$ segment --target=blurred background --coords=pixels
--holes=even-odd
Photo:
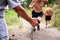
[[[17,13],[16,12],[15,13],[13,9],[9,9],[8,6],[6,8],[5,20],[6,20],[8,27],[9,30],[9,40],[17,40],[18,39],[18,40],[23,40],[24,39],[24,40],[28,40],[31,39],[29,35],[30,35],[31,32],[31,26],[30,27],[28,23],[26,23],[26,21],[20,17],[18,17]],[[51,25],[53,29],[42,29],[39,34],[39,32],[36,32],[36,34],[33,35],[36,36],[35,40],[37,38],[37,39],[43,39],[44,40],[46,39],[46,40],[49,40],[50,39],[51,40],[51,39],[57,40],[58,39],[60,40],[60,31],[58,32],[58,30],[56,30],[55,28],[59,29],[60,30],[60,0],[48,0],[51,7],[53,8],[53,11],[54,13],[53,13],[53,16],[51,21]],[[25,8],[29,16],[31,16],[31,12],[33,10],[29,9],[29,7],[28,7],[31,1],[33,0],[19,0],[19,1],[23,7]],[[42,26],[45,27],[43,26],[46,22],[45,22],[45,17],[43,16],[42,23],[44,24]],[[45,10],[46,9],[46,6],[44,5],[43,10]],[[47,37],[51,37],[51,39]],[[39,36],[39,38],[37,38]],[[54,39],[55,37],[56,39]],[[54,28],[54,27],[56,27]],[[45,34],[43,35],[43,34]],[[37,35],[38,34],[38,35]],[[41,38],[42,37],[42,38]],[[46,37],[46,38],[45,37]],[[44,39],[45,38],[45,39]],[[48,39],[47,39],[48,38]]]
[[[53,14],[52,21],[51,20],[52,23],[53,28],[54,27],[58,27],[56,28],[60,29],[60,0],[49,0],[49,3],[51,7],[52,7],[54,11],[54,16]],[[21,24],[20,19],[19,17],[18,19],[18,15],[14,12],[14,10],[8,8],[8,7],[7,5],[6,11],[5,18],[8,25],[9,26],[13,25],[13,26],[17,25],[20,26],[20,22]],[[32,16],[31,15],[31,9],[28,8],[30,7],[28,7],[31,1],[32,0],[19,0],[21,4],[27,11],[28,15]],[[43,9],[45,10],[46,7],[44,5]],[[43,23],[45,23],[45,20],[43,20]]]

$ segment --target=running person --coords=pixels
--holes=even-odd
[[[49,5],[48,3],[47,6],[45,13],[45,18],[46,24],[46,28],[50,28],[50,24],[51,18],[53,14],[53,10]]]
[[[32,0],[32,1],[29,6],[30,9],[31,7],[32,11],[32,18],[38,18],[38,22],[41,23],[42,17],[44,13],[43,14],[43,9],[42,8],[44,5],[44,0]],[[39,26],[38,25],[37,30],[40,30]],[[34,29],[35,31],[35,28]]]

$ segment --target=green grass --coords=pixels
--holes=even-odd
[[[58,5],[55,9],[54,7],[54,15],[55,17],[53,21],[53,26],[58,28],[59,30],[60,28],[60,7]]]
[[[19,19],[16,12],[13,10],[11,9],[6,11],[8,12],[5,14],[5,19],[8,26],[13,25],[19,25],[20,23]],[[31,16],[31,10],[30,9],[26,9],[29,16]]]
[[[11,9],[10,10],[9,9],[5,15],[5,17],[7,24],[8,25],[17,25],[19,22],[19,20],[16,13]]]
[[[8,12],[5,14],[5,19],[8,26],[15,25],[19,25],[20,23],[20,21],[18,17],[16,12],[13,10],[11,9],[6,11]],[[26,9],[29,16],[31,16],[31,9]]]

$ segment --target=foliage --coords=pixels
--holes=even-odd
[[[54,15],[55,17],[53,22],[53,26],[56,27],[60,28],[60,5],[58,5],[58,6],[54,8]]]
[[[20,25],[21,22],[20,21],[15,11],[11,9],[7,10],[7,13],[5,15],[5,19],[8,26],[13,25]],[[30,9],[26,9],[29,16],[30,15],[31,17],[31,10]]]
[[[27,5],[27,9],[29,5],[32,0],[26,0]]]
[[[29,4],[30,4],[31,0],[20,0],[21,5],[25,8],[28,8]]]
[[[59,0],[48,0],[50,4],[53,4]]]
[[[32,0],[20,0],[20,2],[24,8],[28,8],[29,5]],[[55,3],[59,0],[48,0],[52,7],[54,4]]]
[[[6,14],[5,13],[5,17],[7,24],[8,25],[12,25],[19,24],[19,20],[16,13],[12,10],[8,10]]]

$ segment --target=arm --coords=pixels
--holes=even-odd
[[[49,5],[49,1],[48,0],[44,0],[44,2],[48,7]]]
[[[30,16],[27,15],[27,13],[24,8],[20,5],[21,6],[18,5],[17,7],[13,8],[17,13],[17,14],[29,22],[31,22],[29,23],[33,25],[31,26],[35,26],[38,25],[38,22],[33,20]]]
[[[20,4],[18,0],[7,0],[9,8],[13,8],[19,16],[20,16],[26,20],[33,26],[37,26],[38,25],[37,18],[36,20],[31,18],[32,17],[28,16],[26,11],[25,10]]]
[[[51,12],[53,16],[53,9],[51,7]]]
[[[32,1],[29,6],[29,8],[33,8],[34,4],[34,0],[32,0]]]

